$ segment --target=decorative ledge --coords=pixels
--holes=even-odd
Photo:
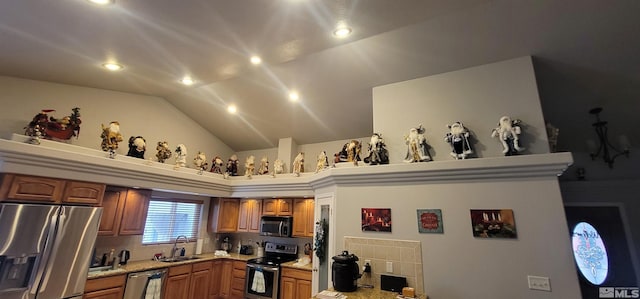
[[[304,173],[297,178],[292,174],[282,174],[275,177],[254,175],[251,180],[241,176],[224,179],[222,175],[206,172],[200,175],[196,170],[188,168],[174,169],[172,165],[118,155],[115,159],[108,158],[105,152],[52,141],[42,140],[39,146],[16,141],[27,137],[14,134],[14,140],[0,140],[0,172],[63,178],[84,181],[105,183],[111,185],[147,188],[157,190],[213,196],[247,197],[304,196],[313,196],[315,189],[333,185],[379,185],[402,183],[425,183],[437,181],[451,181],[505,179],[522,179],[540,177],[554,177],[562,174],[573,161],[571,153],[561,153],[440,161],[421,163],[329,168],[319,173]]]

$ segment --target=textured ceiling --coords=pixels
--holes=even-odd
[[[560,150],[584,151],[584,139],[593,138],[589,109],[597,105],[606,108],[601,117],[611,120],[611,132],[625,133],[634,145],[640,142],[638,113],[640,88],[639,55],[640,1],[568,1],[546,0],[513,1],[337,0],[333,1],[303,0],[117,0],[116,5],[99,7],[82,0],[22,0],[0,2],[0,75],[11,76],[159,96],[165,98],[236,151],[276,147],[279,138],[292,137],[299,145],[371,135],[372,127],[372,87],[528,55],[533,55],[545,119],[561,129]],[[330,34],[338,22],[345,22],[355,30],[352,36],[339,40]],[[124,64],[126,69],[116,74],[105,72],[99,65],[110,58]],[[299,104],[287,101],[288,89],[297,89],[302,96]],[[185,75],[193,77],[197,83],[190,87],[180,85],[177,80]],[[256,68],[247,59],[254,54],[262,55],[264,63]],[[233,103],[238,107],[238,115],[228,115],[226,106]]]

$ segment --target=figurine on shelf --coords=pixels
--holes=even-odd
[[[559,132],[559,128],[558,128],[554,126],[550,123],[546,123],[546,130],[549,144],[550,152],[555,153],[553,152],[557,152],[557,147]]]
[[[245,165],[245,177],[251,179],[255,169],[255,157],[252,155],[250,155],[250,156],[246,158]]]
[[[179,144],[176,149],[175,152],[176,153],[175,160],[175,165],[174,169],[178,169],[186,166],[187,149],[185,145],[183,144]]]
[[[171,157],[172,153],[170,149],[169,148],[168,142],[164,141],[161,141],[157,143],[156,151],[157,150],[156,156],[158,160],[158,162],[163,163],[168,159]]]
[[[198,170],[198,174],[202,174],[204,170],[208,167],[207,159],[205,154],[199,151],[197,155],[194,157],[193,162],[196,170],[197,169]]]
[[[450,155],[456,159],[466,159],[469,155],[473,153],[469,141],[470,133],[464,126],[461,122],[455,122],[452,124],[447,126],[450,130],[445,137],[445,141],[449,143],[452,149]]]
[[[101,136],[102,140],[101,146],[103,151],[108,151],[110,158],[114,158],[116,151],[118,147],[118,142],[123,141],[123,137],[120,133],[119,121],[112,121],[106,128],[102,123],[102,132]]]
[[[56,111],[52,109],[45,109],[38,113],[28,125],[25,129],[25,135],[33,137],[39,133],[40,137],[48,139],[53,139],[68,140],[72,137],[77,137],[79,134],[81,121],[79,112],[80,108],[77,107],[72,109],[72,114],[59,119],[53,117],[49,117],[47,113]]]
[[[226,175],[229,176],[237,176],[238,174],[238,160],[237,155],[233,154],[228,160],[226,166]]]
[[[127,156],[143,159],[144,159],[144,155],[146,150],[146,143],[145,139],[141,136],[131,136],[129,139],[129,150],[127,154]]]
[[[491,137],[499,138],[502,144],[503,148],[502,152],[507,156],[515,155],[519,152],[524,150],[524,148],[520,147],[518,134],[519,136],[521,134],[521,130],[520,126],[521,121],[517,119],[513,119],[508,116],[504,116],[500,118],[498,125],[492,132]]]
[[[212,161],[212,166],[210,170],[210,172],[220,174],[222,174],[222,168],[224,164],[223,160],[218,156],[216,156]]]
[[[258,174],[261,175],[268,174],[269,170],[269,164],[267,156],[263,156],[260,162],[260,165],[258,170]]]
[[[408,147],[406,156],[404,162],[410,163],[417,162],[427,162],[433,160],[428,150],[429,147],[424,136],[425,129],[420,125],[417,127],[411,128],[408,135],[405,135],[404,138]]]
[[[352,140],[345,144],[340,152],[333,156],[335,157],[334,161],[335,163],[344,162],[352,162],[356,165],[358,165],[358,161],[361,161],[360,155],[361,149],[361,143],[357,140]]]
[[[275,174],[280,174],[284,173],[284,164],[282,160],[280,159],[276,159],[274,162],[274,169],[272,175],[274,177],[277,175]]]
[[[326,151],[321,151],[317,157],[316,172],[317,173],[323,170],[329,166],[328,161],[327,154],[326,156]]]
[[[382,137],[380,133],[374,133],[371,138],[368,147],[369,152],[369,156],[364,158],[364,162],[371,165],[384,164],[389,164],[389,160],[388,151]]]
[[[304,172],[304,152],[300,152],[295,158],[293,163],[292,172],[294,175],[295,176],[300,176],[300,174]]]

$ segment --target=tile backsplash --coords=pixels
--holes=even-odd
[[[380,275],[382,274],[406,277],[409,286],[415,288],[418,294],[424,294],[424,286],[421,243],[420,241],[381,239],[371,238],[354,237],[344,236],[344,249],[358,256],[361,273],[365,260],[371,260],[372,272],[372,282],[375,288],[380,288]],[[390,261],[393,265],[393,272],[390,273],[386,272],[386,262]]]

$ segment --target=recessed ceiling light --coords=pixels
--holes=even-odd
[[[235,114],[237,111],[237,109],[235,105],[229,105],[227,109],[228,112],[232,114]]]
[[[101,65],[103,66],[103,67],[111,71],[118,71],[123,69],[124,67],[122,65],[115,63],[105,63]]]
[[[250,62],[255,65],[261,64],[262,60],[259,56],[253,56],[250,58]]]
[[[338,38],[344,38],[348,36],[352,33],[352,29],[348,27],[344,26],[340,26],[333,31],[333,35]]]
[[[292,91],[289,93],[289,97],[290,101],[295,102],[297,102],[299,99],[299,95],[296,91]]]
[[[103,5],[107,5],[115,3],[115,0],[87,0],[90,2],[95,3],[93,4]]]
[[[193,79],[187,76],[187,77],[182,78],[180,81],[180,83],[181,83],[188,86],[193,85],[195,83]]]

